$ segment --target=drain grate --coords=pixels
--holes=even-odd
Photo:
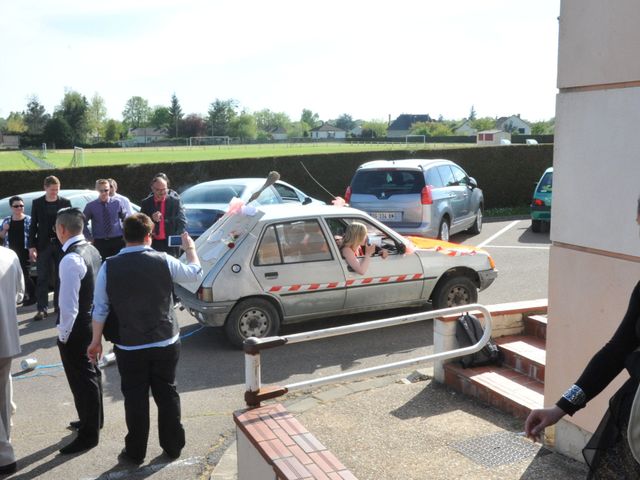
[[[499,432],[497,433],[480,437],[475,437],[452,445],[453,448],[476,463],[489,468],[510,464],[536,456],[542,447],[533,443],[511,432]]]

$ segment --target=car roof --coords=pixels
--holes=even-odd
[[[266,221],[282,219],[316,216],[351,216],[355,215],[362,216],[368,216],[365,212],[354,208],[346,207],[338,207],[331,205],[320,205],[316,204],[302,205],[288,203],[284,204],[264,205],[257,208],[266,214],[262,217],[262,221]]]
[[[246,178],[232,178],[212,180],[199,183],[190,186],[189,188],[185,189],[182,193],[191,188],[197,187],[201,187],[223,185],[233,185],[240,184],[250,186],[248,185],[253,185],[262,186],[266,180],[265,178],[244,177]],[[278,181],[282,183],[286,183],[287,182]]]
[[[59,196],[66,197],[64,198],[74,197],[78,195],[84,195],[88,193],[98,193],[94,190],[84,189],[61,189],[59,192]],[[19,196],[26,200],[31,200],[39,197],[45,194],[45,190],[40,190],[38,191],[27,192],[25,193],[20,193],[8,196],[0,200],[0,202],[7,201],[14,196]]]
[[[392,168],[404,168],[425,169],[436,164],[451,164],[455,163],[447,159],[402,159],[398,160],[376,160],[364,163],[357,170],[366,169],[378,169],[383,168],[387,169]]]

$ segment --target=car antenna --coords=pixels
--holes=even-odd
[[[329,191],[321,184],[316,180],[303,163],[300,160],[300,164],[312,180],[326,192],[334,199],[337,197],[334,195]]]

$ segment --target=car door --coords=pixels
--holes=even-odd
[[[364,218],[354,217],[341,219],[335,218],[328,220],[332,233],[340,239],[348,223],[355,221],[365,224],[371,242],[377,245],[390,247],[388,257],[384,259],[378,255],[373,256],[365,275],[360,275],[351,270],[344,258],[340,257],[340,261],[346,280],[346,288],[345,309],[374,309],[378,307],[385,308],[393,305],[417,301],[421,298],[423,282],[423,267],[416,254],[403,254],[392,248],[398,243],[388,231]]]
[[[453,227],[463,220],[468,209],[468,188],[464,185],[459,185],[455,175],[460,173],[454,171],[454,165],[441,165],[437,167],[444,184],[444,196],[448,199],[449,209],[452,215],[450,227]]]
[[[345,280],[343,271],[339,261],[336,257],[336,248],[330,245],[325,232],[317,218],[271,223],[263,231],[252,266],[253,271],[264,292],[278,297],[283,307],[285,317],[312,316],[326,312],[339,311],[344,307],[345,293]]]

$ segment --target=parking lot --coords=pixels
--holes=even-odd
[[[76,419],[71,395],[63,371],[58,365],[60,360],[55,341],[54,321],[51,317],[41,322],[32,322],[33,309],[21,309],[19,317],[23,354],[14,361],[13,372],[18,371],[20,360],[27,357],[37,358],[42,368],[14,379],[14,400],[18,407],[14,422],[13,439],[20,469],[13,479],[43,478],[94,479],[147,478],[162,479],[205,478],[233,438],[232,411],[243,407],[244,362],[242,353],[231,348],[221,332],[211,329],[201,329],[195,320],[185,312],[179,312],[183,346],[177,381],[183,404],[183,420],[187,434],[187,444],[180,459],[172,463],[162,455],[153,427],[146,462],[134,472],[130,466],[118,464],[116,458],[122,447],[126,428],[116,366],[105,367],[104,374],[105,423],[99,447],[77,456],[59,456],[56,451],[74,435],[66,428],[69,422]],[[288,346],[266,352],[262,359],[263,382],[282,384],[408,358],[429,353],[432,347],[431,321],[423,323]],[[472,237],[462,234],[452,237],[455,242],[484,246],[494,258],[500,273],[494,284],[479,296],[480,303],[489,304],[546,297],[549,250],[549,234],[533,234],[528,219],[486,222],[482,233]],[[284,329],[285,333],[383,317],[369,314],[318,321]]]

